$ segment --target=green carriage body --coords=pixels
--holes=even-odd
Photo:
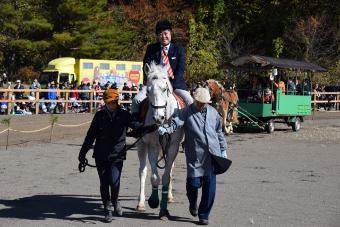
[[[269,133],[274,131],[274,122],[286,123],[289,127],[290,125],[294,131],[298,131],[300,129],[300,125],[303,120],[303,117],[311,115],[312,111],[311,102],[312,99],[310,93],[302,91],[302,94],[297,94],[297,92],[283,94],[281,89],[277,89],[273,91],[274,99],[266,102],[259,100],[254,101],[250,96],[238,97],[240,98],[237,110],[239,114],[239,122],[238,127],[250,127],[254,126],[264,129]],[[255,55],[250,55],[248,56],[240,57],[231,62],[231,65],[235,66],[240,71],[251,73],[252,70],[256,72],[267,72],[274,69],[280,69],[291,70],[293,69],[312,73],[313,72],[323,72],[327,70],[315,64],[311,63],[292,60],[275,58]],[[248,90],[245,91],[251,94],[252,90]],[[271,90],[273,90],[273,80],[272,82]],[[273,79],[275,75],[272,70]],[[239,91],[243,90],[240,86]],[[262,97],[264,94],[262,91]]]
[[[283,95],[281,90],[278,89],[275,96],[277,100],[272,103],[267,103],[261,102],[259,103],[249,102],[246,100],[239,100],[239,106],[247,112],[254,116],[258,118],[273,118],[281,116],[297,116],[301,117],[311,115],[311,96],[309,95],[304,96],[300,95]]]

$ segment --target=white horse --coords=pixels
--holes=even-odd
[[[174,161],[178,153],[180,143],[183,137],[183,131],[181,128],[171,135],[165,161],[165,165],[164,172],[161,179],[158,173],[157,164],[161,148],[159,141],[159,136],[157,131],[152,133],[146,134],[138,144],[138,155],[140,163],[139,173],[140,181],[140,189],[139,200],[136,211],[145,211],[145,182],[147,175],[147,165],[146,160],[148,155],[151,168],[151,175],[152,193],[148,201],[150,208],[157,208],[159,204],[158,187],[162,183],[162,193],[159,216],[161,219],[170,217],[167,208],[168,202],[173,202],[171,179],[172,170]],[[173,114],[179,106],[173,94],[173,89],[170,82],[165,68],[152,62],[150,65],[146,65],[147,83],[147,94],[149,101],[149,106],[145,121],[145,125],[169,123]]]

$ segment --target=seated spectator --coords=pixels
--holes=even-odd
[[[40,87],[40,84],[37,79],[34,79],[34,80],[31,85],[30,88],[31,89],[40,89],[41,85]],[[30,92],[30,95],[34,97],[35,97],[35,92],[31,91],[33,92]]]
[[[14,88],[15,89],[24,89],[24,86],[22,85],[20,80],[17,80],[15,85]],[[15,99],[23,99],[23,93],[25,92],[13,92],[15,96]]]
[[[263,93],[262,100],[263,103],[271,103],[275,101],[274,95],[271,89],[269,88],[265,88]]]
[[[280,80],[277,84],[277,82],[274,82],[274,86],[279,89],[282,90],[282,94],[285,95],[286,92],[285,85],[284,81]]]
[[[0,112],[1,114],[5,114],[7,112],[8,104],[9,103],[3,101],[7,99],[4,94],[4,92],[3,92],[1,93],[0,94]]]
[[[305,79],[303,85],[303,95],[311,95],[311,84],[309,80],[310,79]]]
[[[131,97],[129,93],[124,92],[123,95],[123,100],[130,100]],[[130,89],[127,85],[127,83],[124,83],[122,90],[123,91],[130,91]]]
[[[81,100],[89,100],[89,92],[80,92],[79,96]],[[88,84],[81,82],[80,89],[78,90],[87,91],[89,90],[89,88]]]
[[[294,82],[293,83],[292,79],[288,79],[287,86],[287,93],[288,95],[292,95],[296,94],[296,86]]]
[[[49,100],[57,100],[57,94],[56,89],[57,89],[54,81],[51,82],[51,87],[49,88],[50,90],[47,94],[48,101]],[[54,109],[55,105],[56,107],[56,102],[50,102],[49,105],[50,109]]]
[[[131,89],[131,91],[138,91],[138,86],[137,88],[136,84],[133,83]],[[132,95],[131,99],[133,99],[136,95],[136,93],[132,93]]]

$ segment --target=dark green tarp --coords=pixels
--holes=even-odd
[[[234,59],[231,63],[232,66],[241,67],[245,67],[254,64],[258,67],[259,66],[265,68],[274,68],[272,67],[283,68],[295,69],[308,70],[314,72],[322,72],[327,71],[327,70],[318,65],[312,63],[287,59],[276,58],[263,56],[255,55],[247,55],[249,56],[245,56]]]

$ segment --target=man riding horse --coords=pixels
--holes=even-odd
[[[172,86],[175,94],[181,97],[187,105],[191,104],[193,100],[190,94],[187,90],[187,87],[184,78],[184,74],[186,63],[185,55],[185,51],[183,47],[175,43],[172,43],[172,36],[171,34],[172,30],[172,26],[168,20],[162,20],[157,22],[155,30],[158,42],[148,45],[143,61],[144,68],[143,66],[144,79],[143,84],[146,85],[147,76],[145,72],[145,66],[146,64],[150,65],[152,61],[157,64],[162,66],[167,69],[168,76]],[[146,98],[146,87],[144,86],[142,90],[136,95],[132,102],[131,110],[133,115],[138,115],[141,102]]]

